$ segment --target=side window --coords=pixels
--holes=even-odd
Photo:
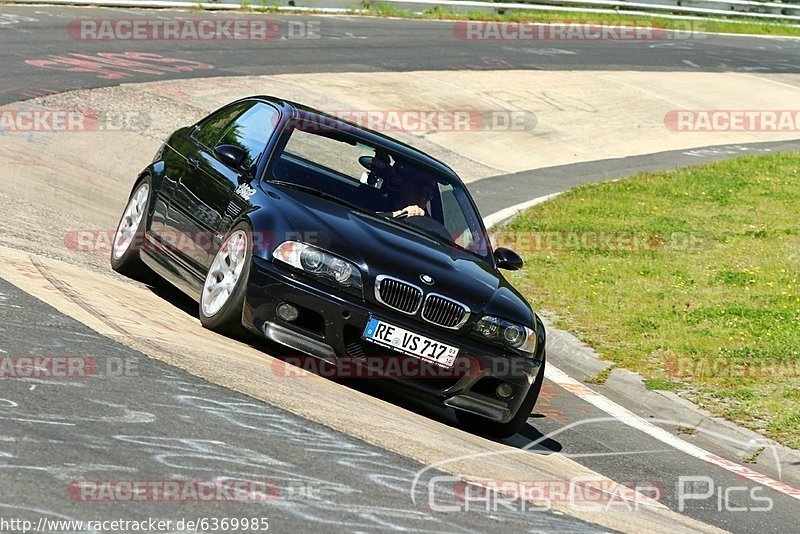
[[[476,250],[473,236],[468,222],[460,205],[454,189],[451,184],[439,184],[439,191],[441,195],[442,207],[444,219],[444,224],[450,234],[458,245],[467,250],[475,251]]]
[[[364,173],[365,169],[358,161],[359,157],[364,155],[375,156],[375,149],[361,143],[351,144],[335,139],[311,133],[298,129],[294,129],[284,149],[284,154],[296,156],[317,164],[321,167],[329,169],[352,179],[356,183]]]
[[[215,147],[222,136],[225,129],[235,119],[248,109],[253,106],[253,102],[246,102],[241,104],[232,106],[224,109],[218,112],[206,120],[197,132],[192,135],[195,139],[205,146],[211,148]]]
[[[278,124],[279,114],[278,110],[266,104],[258,103],[237,117],[233,123],[228,126],[219,140],[216,144],[224,144],[237,146],[244,150],[246,156],[244,164],[248,166],[252,165],[263,151],[270,136]]]

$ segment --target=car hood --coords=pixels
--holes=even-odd
[[[383,274],[395,277],[422,288],[425,293],[438,293],[466,304],[474,315],[491,314],[527,325],[533,323],[533,313],[524,298],[506,279],[485,260],[385,221],[382,217],[353,210],[339,203],[288,187],[273,186],[281,197],[273,204],[281,210],[296,233],[295,239],[314,245],[356,263],[365,275],[365,297],[374,303],[374,280],[377,275]],[[420,278],[424,274],[434,279],[433,285],[426,285]]]

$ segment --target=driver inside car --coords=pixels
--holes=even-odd
[[[395,161],[390,178],[387,182],[389,211],[381,212],[382,215],[398,218],[403,218],[417,216],[427,216],[426,207],[432,199],[435,191],[435,181],[411,165],[405,164],[401,161]]]
[[[422,216],[427,215],[425,208],[433,196],[433,183],[429,180],[419,177],[411,177],[404,179],[399,189],[394,195],[394,203],[397,209],[391,212],[391,216],[395,218],[401,217]]]

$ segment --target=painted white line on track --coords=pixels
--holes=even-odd
[[[741,465],[711,453],[672,434],[668,431],[651,423],[602,395],[548,363],[545,370],[545,377],[588,403],[610,415],[621,422],[650,436],[688,455],[725,469],[750,480],[779,492],[800,500],[800,490]]]
[[[649,436],[686,454],[716,466],[781,493],[800,500],[800,490],[744,466],[711,453],[672,434],[666,430],[653,424],[578,381],[548,362],[545,369],[545,377],[582,400],[594,406],[624,424],[642,432]],[[507,219],[520,211],[544,202],[554,197],[557,193],[531,200],[505,209],[484,218],[484,223],[487,228]]]
[[[562,193],[559,192],[535,198],[532,200],[521,203],[501,210],[483,218],[484,225],[488,229],[514,216],[521,211],[542,203],[551,199]]]

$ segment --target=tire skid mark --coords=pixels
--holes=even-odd
[[[112,329],[120,335],[135,340],[148,349],[164,352],[174,357],[181,355],[159,343],[135,335],[119,325],[111,318],[87,302],[66,282],[54,276],[49,271],[36,256],[29,254],[28,258],[40,274],[57,290],[67,299]]]
[[[43,277],[57,290],[66,298],[94,317],[98,319],[118,333],[125,336],[131,336],[131,334],[115,323],[107,316],[81,298],[78,294],[68,283],[53,276],[35,255],[29,254],[28,257],[32,264]]]

